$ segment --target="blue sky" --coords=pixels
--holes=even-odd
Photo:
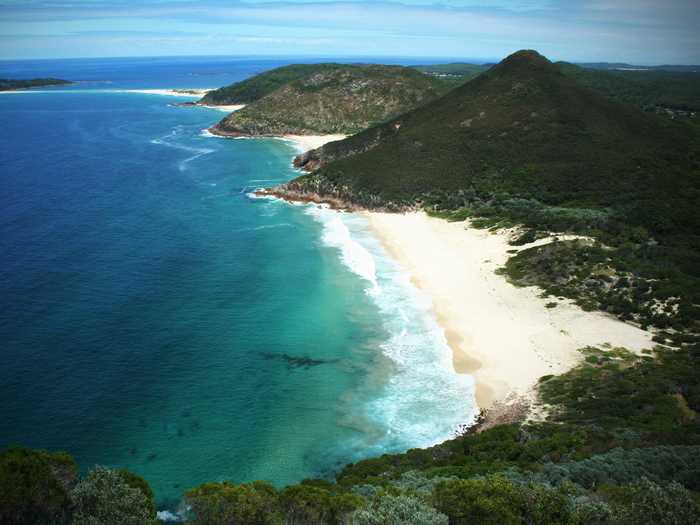
[[[0,0],[0,59],[123,56],[206,55],[346,56],[454,57],[496,59],[522,48],[535,48],[553,60],[588,61],[621,61],[641,64],[700,63],[700,0],[573,0],[562,2],[543,0],[402,0],[382,1],[360,0],[43,0]]]

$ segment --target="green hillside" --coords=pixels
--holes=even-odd
[[[334,64],[294,64],[273,69],[254,76],[248,79],[209,92],[199,101],[204,104],[217,105],[227,105],[248,104],[269,94],[286,84],[314,73],[328,72],[345,66]]]
[[[285,77],[299,76],[258,98],[241,110],[223,119],[212,131],[224,134],[258,135],[309,134],[353,134],[434,99],[451,88],[449,84],[422,74],[414,69],[397,66],[324,64],[316,66],[295,66],[291,69],[283,68]],[[272,71],[272,82],[265,82],[266,90],[283,79]],[[248,83],[244,90],[245,96],[254,96]],[[241,97],[230,101],[245,102]],[[255,91],[256,97],[263,91]]]
[[[507,270],[524,284],[540,284],[559,294],[574,297],[587,307],[608,309],[619,316],[661,328],[698,329],[700,294],[700,216],[696,207],[700,193],[698,128],[639,110],[586,88],[534,51],[521,51],[436,101],[352,137],[298,157],[297,166],[318,170],[284,187],[280,191],[311,192],[363,207],[396,210],[417,205],[452,218],[478,218],[477,225],[490,226],[523,225],[533,237],[545,231],[566,231],[589,235],[605,245],[585,248],[558,244],[536,257],[534,252],[519,254],[517,272],[514,262]]]

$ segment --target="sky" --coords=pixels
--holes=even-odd
[[[521,0],[217,0],[0,0],[0,59],[207,55],[343,57],[422,57],[497,60],[521,48],[536,49],[553,60],[623,62],[648,65],[667,64],[700,64],[700,0]]]

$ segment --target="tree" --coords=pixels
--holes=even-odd
[[[74,488],[71,494],[75,507],[73,525],[141,525],[155,523],[151,504],[141,488],[135,488],[129,485],[120,472],[102,467],[97,466]]]
[[[436,509],[448,516],[450,525],[465,525],[475,523],[482,525],[516,525],[521,523],[522,510],[525,503],[521,489],[509,480],[496,476],[465,480],[453,480],[440,482],[436,485],[434,493],[434,501]]]
[[[624,525],[690,525],[697,524],[700,513],[700,506],[694,502],[689,493],[683,486],[675,482],[663,486],[650,481],[646,478],[641,478],[639,482],[631,486],[631,497],[629,503],[620,508],[618,514],[618,521]]]
[[[77,480],[77,467],[73,458],[65,453],[53,453],[43,450],[33,450],[25,448],[14,447],[0,453],[0,523],[43,525],[66,524],[70,517],[70,490]]]
[[[324,488],[305,483],[285,488],[280,495],[280,502],[285,518],[285,524],[289,525],[328,524],[339,524],[344,522],[345,518],[363,502],[362,498],[356,495],[344,493],[335,494]]]
[[[148,482],[141,476],[125,469],[121,469],[116,472],[130,487],[140,490],[143,493],[147,500],[151,515],[154,519],[156,516],[156,507],[154,494]]]
[[[385,495],[372,501],[368,506],[355,511],[352,520],[352,525],[401,525],[405,524],[418,525],[448,525],[448,517],[414,497],[405,495],[394,496],[390,495]]]
[[[193,516],[190,522],[194,525],[277,525],[282,523],[282,516],[279,505],[278,493],[270,484],[259,481],[237,485],[229,482],[213,483],[207,483],[189,491],[185,495],[186,501],[191,508]]]

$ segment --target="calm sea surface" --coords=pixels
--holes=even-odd
[[[472,415],[472,379],[454,374],[444,337],[431,315],[429,300],[416,291],[369,231],[363,217],[250,197],[252,189],[296,177],[290,162],[297,149],[280,139],[230,140],[211,137],[202,131],[226,114],[215,110],[171,106],[178,98],[129,92],[137,88],[217,87],[291,61],[192,58],[188,59],[0,62],[0,77],[54,76],[82,81],[77,86],[0,96],[0,422],[0,446],[15,444],[70,451],[84,470],[95,464],[125,467],[146,476],[155,490],[161,508],[175,508],[184,490],[206,481],[266,479],[280,486],[312,476],[330,476],[340,465],[370,455],[434,443],[446,438]]]

